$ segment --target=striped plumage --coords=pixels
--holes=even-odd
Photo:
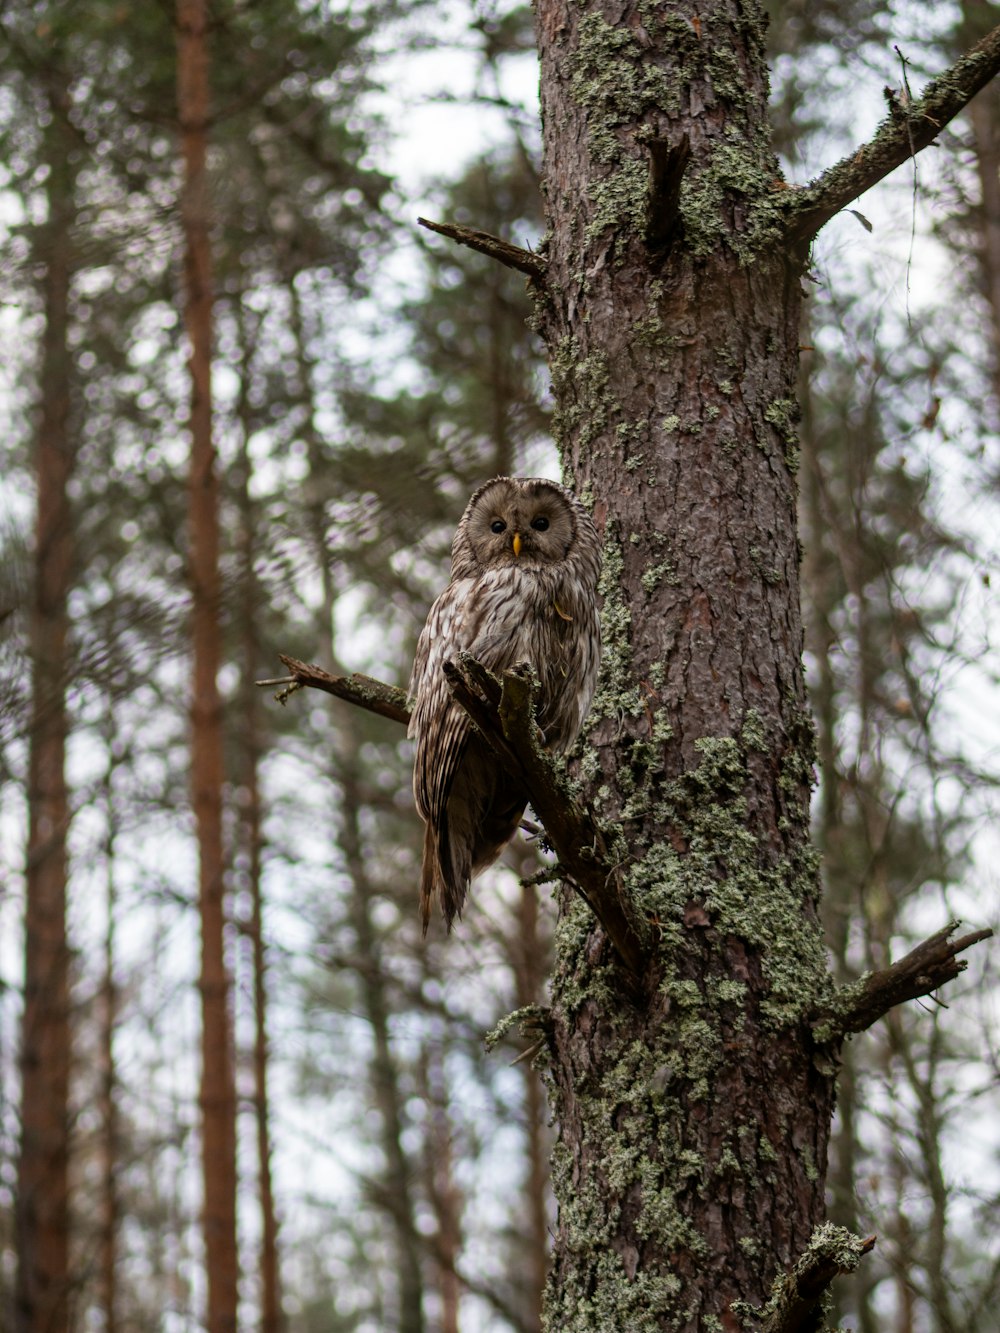
[[[421,919],[426,932],[434,893],[438,893],[448,928],[462,909],[471,876],[492,864],[517,829],[527,797],[517,781],[503,771],[447,688],[442,665],[465,649],[495,673],[523,662],[532,665],[540,681],[538,720],[550,749],[562,753],[574,742],[586,715],[596,683],[601,648],[596,593],[600,564],[599,538],[590,516],[572,493],[548,479],[498,477],[479,488],[471,498],[453,540],[451,582],[431,608],[418,644],[410,686],[414,703],[409,734],[415,738],[414,797],[425,827],[421,895]]]

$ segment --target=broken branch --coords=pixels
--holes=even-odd
[[[863,1239],[840,1227],[827,1223],[817,1230],[792,1270],[776,1282],[769,1303],[760,1314],[760,1333],[805,1333],[818,1327],[816,1320],[817,1309],[827,1288],[838,1275],[855,1271],[862,1257],[874,1248],[877,1239],[874,1234]]]
[[[532,673],[518,667],[504,672],[499,682],[466,652],[445,670],[452,693],[467,712],[500,761],[523,782],[530,801],[571,884],[591,909],[628,972],[637,982],[645,972],[646,952],[637,930],[626,911],[618,873],[607,857],[607,846],[598,824],[573,796],[551,756],[543,749],[543,739],[534,715],[535,683]]]
[[[667,139],[652,139],[647,144],[650,155],[648,185],[647,218],[645,237],[648,248],[666,253],[680,231],[680,191],[683,174],[691,155],[690,138],[685,135],[673,146]]]
[[[866,1030],[898,1004],[926,995],[959,975],[967,966],[967,961],[956,956],[975,944],[993,935],[993,931],[988,928],[969,933],[957,939],[951,939],[961,922],[953,921],[919,945],[903,958],[884,969],[868,974],[853,985],[842,989],[833,1007],[814,1024],[814,1033],[823,1041],[839,1042],[847,1035]]]
[[[888,117],[881,123],[872,139],[805,187],[791,190],[782,196],[782,202],[789,211],[786,234],[794,245],[808,244],[827,221],[913,155],[933,142],[939,133],[1000,70],[1000,24],[942,74],[928,84],[920,97],[906,107],[893,100]]]
[[[283,704],[292,692],[303,687],[317,688],[372,712],[406,725],[411,717],[406,691],[362,674],[334,675],[314,664],[308,664],[279,653],[280,659],[290,672],[289,677],[256,681],[257,687],[268,688],[278,685],[285,687],[275,696]]]
[[[541,255],[514,245],[489,233],[457,224],[437,223],[418,216],[418,225],[492,258],[506,266],[518,270],[537,282],[543,282],[546,274],[546,261]]]

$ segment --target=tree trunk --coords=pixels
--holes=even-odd
[[[260,694],[254,683],[256,667],[260,660],[257,626],[264,610],[255,570],[256,546],[254,538],[257,517],[250,491],[252,464],[249,447],[252,425],[248,398],[255,338],[248,337],[243,302],[238,307],[239,341],[244,369],[237,412],[242,426],[242,446],[238,482],[242,600],[241,623],[243,678],[241,685],[241,735],[243,798],[240,811],[241,840],[245,859],[246,885],[250,900],[249,930],[254,1004],[254,1103],[258,1173],[258,1198],[261,1216],[260,1269],[261,1333],[281,1333],[285,1322],[282,1308],[277,1226],[271,1168],[271,1147],[267,976],[268,963],[264,937],[262,869],[263,831],[259,770],[262,751]]]
[[[199,852],[199,903],[202,937],[200,984],[203,1020],[201,1089],[204,1231],[208,1292],[207,1325],[211,1333],[226,1333],[236,1329],[238,1273],[236,1226],[236,1167],[235,1102],[228,969],[225,955],[224,858],[222,821],[223,771],[223,716],[217,681],[221,650],[218,493],[212,427],[211,367],[212,349],[212,287],[206,147],[209,106],[207,15],[205,0],[178,0],[178,104],[184,172],[181,205],[185,245],[185,325],[189,344],[191,456],[189,478],[189,523],[193,661],[191,769],[192,795]]]
[[[462,1246],[461,1193],[455,1180],[453,1143],[454,1129],[449,1106],[448,1082],[446,1074],[447,1040],[443,1029],[436,1029],[425,1043],[420,1061],[420,1094],[426,1109],[424,1148],[426,1188],[436,1225],[434,1251],[437,1285],[441,1310],[439,1322],[440,1333],[458,1333],[461,1289],[457,1268]]]
[[[117,1304],[117,1247],[119,1227],[119,1202],[117,1182],[120,1146],[114,1038],[118,1009],[118,990],[115,979],[115,935],[116,915],[115,848],[117,813],[113,787],[116,762],[114,751],[114,719],[110,714],[107,741],[108,766],[104,791],[106,828],[104,852],[106,864],[106,919],[100,1012],[101,1060],[99,1101],[101,1114],[98,1288],[99,1304],[104,1320],[104,1333],[118,1333]]]
[[[43,267],[44,318],[36,456],[37,505],[34,596],[30,616],[32,699],[28,786],[29,827],[26,877],[24,1006],[21,1043],[22,1127],[18,1177],[18,1259],[17,1326],[21,1333],[58,1333],[69,1328],[68,1107],[71,1030],[69,1022],[69,951],[66,933],[67,834],[70,817],[65,771],[68,723],[65,694],[68,677],[68,598],[74,574],[75,548],[69,492],[75,454],[70,428],[70,356],[68,332],[72,256],[71,233],[75,218],[74,134],[67,120],[67,88],[53,78],[49,93],[52,118],[46,132],[50,172],[46,185],[48,220],[37,236],[37,262]]]
[[[547,1312],[550,1329],[681,1329],[735,1328],[734,1300],[765,1304],[773,1278],[796,1258],[821,1220],[834,1071],[814,1050],[808,1016],[828,990],[808,820],[813,743],[801,667],[794,431],[800,297],[797,266],[785,252],[772,203],[781,181],[767,131],[763,17],[757,5],[713,1],[687,13],[627,3],[609,19],[593,0],[571,7],[543,0],[537,8],[549,228],[548,273],[537,314],[552,365],[558,434],[568,480],[592,505],[604,538],[604,669],[582,770],[589,799],[608,832],[621,886],[654,953],[642,1000],[627,1004],[605,938],[579,900],[564,896],[553,995],[552,1079],[558,1126],[553,1175],[559,1211]],[[676,217],[667,192],[649,197],[651,142],[659,140],[682,158],[685,135],[691,150]]]
[[[980,189],[980,207],[972,211],[972,220],[978,231],[976,244],[981,290],[987,302],[991,326],[990,332],[989,365],[996,411],[1000,413],[1000,125],[997,120],[1000,109],[1000,91],[993,85],[971,101],[968,112]],[[963,0],[958,34],[960,43],[982,35],[997,18],[996,6]]]
[[[525,1329],[540,1330],[543,1296],[549,1261],[548,1210],[549,1190],[547,1113],[542,1082],[532,1060],[523,1061],[526,1176],[523,1199],[524,1217],[522,1232],[525,1244],[521,1255],[526,1296],[524,1315]],[[515,947],[514,970],[517,1007],[522,1008],[542,1004],[548,972],[548,950],[539,932],[538,889],[533,883],[523,882],[519,905],[518,935],[513,942]]]
[[[801,517],[805,547],[802,572],[803,588],[809,612],[808,647],[816,667],[812,696],[816,717],[818,757],[822,780],[815,822],[815,836],[824,867],[823,920],[835,978],[842,986],[858,979],[849,959],[852,921],[858,913],[858,887],[852,874],[841,796],[844,764],[840,762],[837,728],[840,712],[833,660],[839,641],[833,622],[843,584],[835,551],[852,545],[855,533],[845,530],[824,504],[823,450],[826,439],[820,433],[809,385],[802,377],[802,490]],[[857,1044],[844,1048],[838,1083],[832,1161],[828,1186],[830,1220],[854,1232],[857,1226],[858,1085],[856,1072]],[[852,1311],[858,1322],[858,1333],[876,1333],[869,1273],[856,1273],[833,1289],[833,1307],[839,1315]],[[806,331],[804,341],[812,345],[813,337]]]
[[[397,1333],[424,1333],[421,1244],[415,1221],[411,1171],[403,1143],[402,1093],[390,1045],[389,1009],[371,910],[374,888],[367,873],[360,824],[362,808],[357,767],[360,740],[355,731],[353,718],[348,718],[336,772],[341,791],[340,843],[351,884],[351,923],[355,934],[361,1006],[372,1033],[373,1047],[369,1076],[380,1125],[379,1142],[384,1164],[379,1195],[392,1220],[396,1253],[398,1306]]]

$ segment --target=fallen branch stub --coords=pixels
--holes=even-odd
[[[543,737],[534,716],[536,682],[529,669],[515,668],[504,672],[500,681],[466,652],[449,665],[445,671],[454,697],[467,712],[500,761],[523,781],[528,797],[571,884],[593,912],[628,972],[637,983],[646,971],[646,949],[624,906],[618,875],[606,856],[606,845],[597,822],[576,801],[550,755],[543,749]]]
[[[271,688],[278,684],[285,687],[274,697],[283,704],[292,692],[303,687],[316,688],[377,714],[406,725],[411,714],[406,691],[362,674],[334,675],[315,664],[307,664],[280,653],[280,659],[290,672],[289,677],[257,681],[258,688]]]
[[[438,223],[418,216],[417,222],[420,226],[494,259],[506,266],[521,272],[537,283],[542,283],[546,275],[546,261],[542,256],[481,230],[457,224]]]
[[[756,1315],[760,1322],[760,1333],[810,1333],[823,1326],[820,1306],[824,1293],[838,1275],[853,1272],[862,1258],[874,1248],[877,1238],[874,1234],[862,1239],[843,1228],[827,1223],[817,1230],[792,1270],[775,1283],[769,1304]]]
[[[956,957],[975,944],[992,936],[994,932],[988,928],[977,930],[955,939],[951,939],[961,922],[952,921],[889,967],[869,974],[853,985],[843,989],[829,1010],[818,1017],[813,1030],[821,1041],[838,1042],[848,1035],[865,1031],[898,1004],[927,995],[958,976],[967,966],[967,960]]]
[[[648,247],[665,255],[681,232],[680,192],[683,175],[691,155],[690,138],[686,134],[676,143],[658,138],[649,140],[647,146],[650,156],[649,167],[645,239]]]

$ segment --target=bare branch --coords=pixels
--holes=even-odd
[[[540,255],[512,244],[489,233],[461,225],[434,222],[418,216],[419,225],[469,248],[486,255],[511,268],[518,270],[540,284],[544,281],[547,267],[545,259]]]
[[[662,253],[668,252],[680,229],[680,191],[683,175],[691,154],[690,137],[686,134],[673,146],[667,139],[652,139],[647,145],[650,155],[648,185],[647,218],[645,237],[647,246]]]
[[[896,98],[890,98],[890,112],[871,140],[802,189],[791,190],[781,198],[788,211],[788,238],[797,245],[808,243],[828,220],[914,154],[931,144],[939,133],[1000,70],[1000,24],[942,74],[928,84],[921,97],[906,107]]]
[[[992,936],[994,932],[988,928],[969,933],[955,940],[951,939],[961,922],[953,921],[919,945],[903,958],[884,969],[868,974],[853,985],[842,989],[832,1008],[821,1016],[814,1026],[815,1036],[825,1042],[839,1042],[849,1034],[866,1030],[898,1004],[926,995],[959,975],[967,966],[967,961],[956,956],[975,944]]]
[[[816,1321],[819,1305],[826,1290],[838,1275],[855,1271],[862,1257],[874,1248],[877,1238],[873,1235],[863,1239],[842,1228],[827,1223],[818,1229],[791,1272],[777,1280],[767,1307],[760,1314],[760,1333],[808,1333],[820,1326]]]
[[[646,970],[646,951],[638,931],[627,912],[619,874],[608,858],[606,842],[597,821],[576,801],[552,757],[543,748],[543,738],[534,716],[535,681],[530,672],[517,668],[505,672],[499,682],[466,652],[445,670],[452,693],[467,712],[503,764],[523,781],[532,807],[537,814],[571,884],[594,913],[633,980],[638,981]]]
[[[404,724],[409,722],[410,711],[406,691],[359,673],[343,676],[333,675],[314,664],[307,664],[282,654],[278,655],[291,674],[286,678],[262,680],[255,683],[260,687],[265,688],[281,685],[286,687],[275,696],[281,704],[298,688],[311,687],[329,693],[374,713]]]

